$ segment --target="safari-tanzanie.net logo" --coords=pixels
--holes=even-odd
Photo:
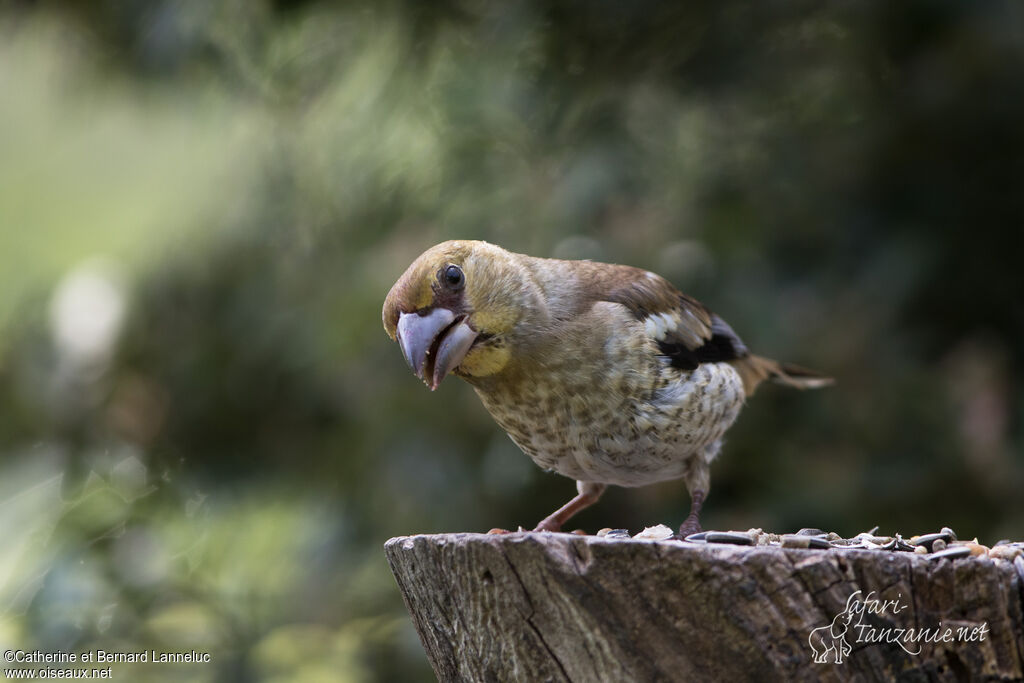
[[[896,644],[910,655],[919,655],[926,643],[979,642],[984,641],[988,634],[988,625],[985,621],[979,625],[944,626],[941,621],[936,626],[907,628],[871,623],[867,616],[874,615],[881,621],[887,615],[897,616],[909,607],[902,600],[902,594],[898,594],[896,599],[881,600],[873,590],[865,596],[860,589],[849,596],[844,610],[837,614],[830,624],[813,629],[809,634],[808,642],[816,663],[831,663],[841,664],[852,652],[853,644]]]

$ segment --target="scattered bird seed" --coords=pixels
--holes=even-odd
[[[706,543],[825,550],[870,550],[913,553],[927,556],[930,560],[953,559],[968,557],[985,557],[1012,562],[1024,581],[1024,541],[1001,540],[990,548],[979,542],[977,538],[961,542],[951,528],[943,527],[940,532],[916,535],[907,540],[899,534],[888,536],[877,535],[879,526],[850,538],[844,538],[835,533],[815,528],[803,528],[792,534],[778,534],[766,532],[761,528],[752,528],[746,531],[703,531],[689,535],[681,539],[665,524],[656,524],[631,537],[627,529],[602,528],[596,536],[617,540],[631,539],[660,541],[671,540],[700,544]],[[509,533],[500,529],[493,529],[489,533]]]

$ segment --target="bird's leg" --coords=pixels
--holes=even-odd
[[[604,492],[606,485],[598,483],[577,481],[578,495],[540,522],[533,531],[559,531],[564,523],[578,512],[594,504]]]
[[[691,534],[700,532],[702,530],[698,518],[703,503],[706,497],[706,493],[701,490],[695,490],[691,492],[691,510],[688,516],[681,526],[679,532],[679,536],[683,538]]]
[[[710,487],[710,477],[709,464],[716,454],[720,446],[720,441],[716,441],[705,448],[703,452],[695,456],[691,460],[684,477],[691,499],[691,509],[688,516],[679,529],[679,536],[683,538],[690,534],[702,531],[699,521],[699,514]]]

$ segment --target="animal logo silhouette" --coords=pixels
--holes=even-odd
[[[843,663],[843,658],[850,655],[852,648],[846,639],[846,635],[855,613],[851,609],[850,603],[855,596],[851,595],[844,610],[837,614],[830,625],[813,629],[809,635],[808,642],[813,653],[815,663],[827,663],[829,654],[834,652],[834,663],[839,664]]]

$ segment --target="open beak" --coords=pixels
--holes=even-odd
[[[466,322],[464,316],[458,318],[447,308],[434,308],[424,315],[417,313],[401,313],[397,328],[397,337],[406,360],[416,375],[432,390],[436,389],[445,376],[460,364],[478,335]]]

